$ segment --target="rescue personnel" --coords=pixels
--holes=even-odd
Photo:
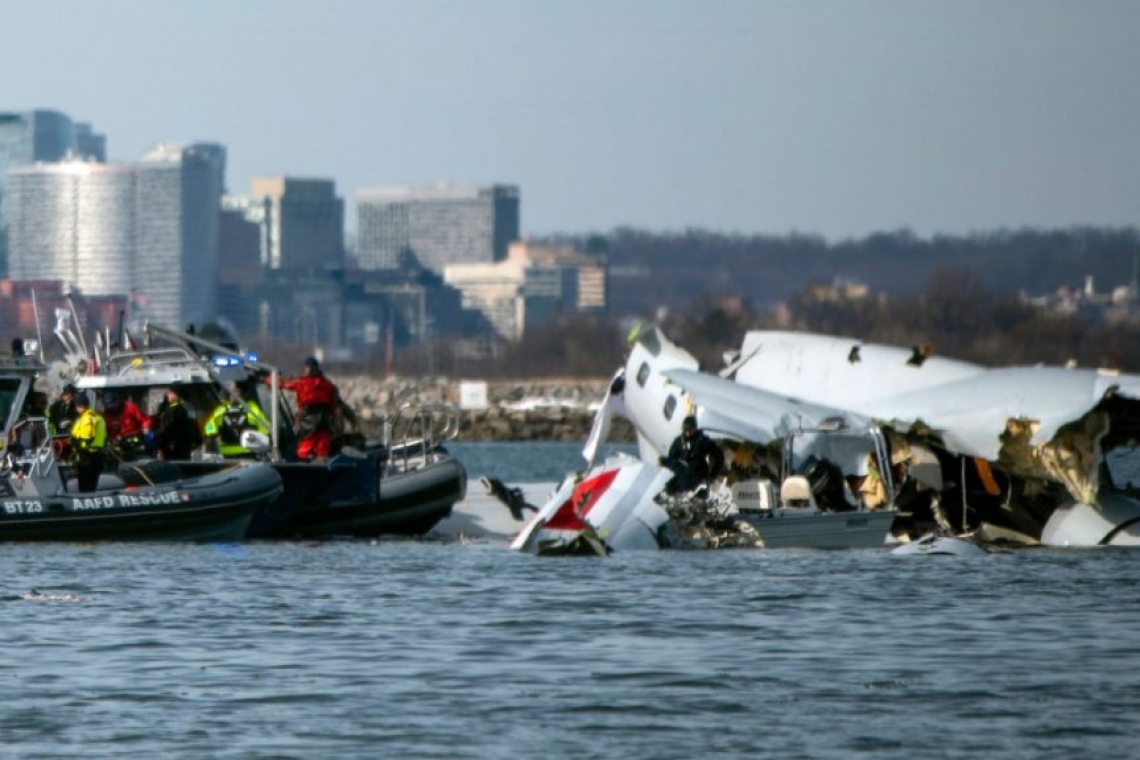
[[[120,459],[131,460],[140,457],[144,452],[144,438],[151,428],[150,420],[129,397],[122,399],[113,390],[103,394],[103,415],[107,428],[108,438],[114,452]]]
[[[86,393],[75,393],[74,402],[79,415],[71,426],[70,439],[72,450],[75,456],[78,486],[80,492],[89,492],[97,489],[100,475],[104,467],[104,448],[107,438],[106,426],[103,417],[91,407],[90,400]]]
[[[682,433],[674,440],[666,457],[660,457],[660,463],[674,472],[674,476],[666,491],[673,493],[692,490],[718,477],[724,466],[724,456],[719,446],[698,428],[695,416],[689,415],[684,418],[682,425]]]
[[[201,444],[201,434],[190,413],[175,389],[168,387],[158,413],[155,434],[158,459],[169,460],[189,460],[192,452]]]
[[[304,362],[303,373],[300,377],[282,380],[280,387],[294,392],[300,412],[296,425],[296,433],[298,438],[297,457],[302,460],[323,459],[330,455],[335,416],[339,403],[339,393],[335,385],[323,375],[318,360],[309,356]]]
[[[68,383],[62,389],[60,398],[53,402],[49,408],[48,416],[49,422],[49,429],[52,435],[67,435],[71,426],[79,415],[75,401],[77,390],[74,384]]]
[[[243,402],[234,390],[228,403],[220,403],[212,412],[204,427],[205,443],[207,450],[219,452],[223,457],[245,457],[252,456],[253,452],[241,445],[241,433],[245,430],[254,430],[268,436],[270,435],[270,424],[255,401]]]

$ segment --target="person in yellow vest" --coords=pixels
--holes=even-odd
[[[204,433],[207,449],[216,451],[224,457],[248,457],[253,453],[240,444],[241,433],[246,429],[254,430],[269,437],[271,425],[255,401],[241,402],[235,394],[230,403],[221,403],[212,412],[204,427]]]
[[[104,467],[104,449],[107,437],[105,421],[101,415],[91,408],[89,396],[85,393],[81,392],[75,395],[75,405],[79,416],[71,426],[70,439],[72,449],[75,454],[78,486],[80,492],[89,492],[97,489],[99,477]]]

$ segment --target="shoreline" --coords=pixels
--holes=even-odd
[[[584,442],[589,435],[596,412],[605,397],[610,382],[610,378],[558,378],[515,380],[456,380],[448,378],[378,378],[360,375],[338,376],[330,374],[330,378],[337,386],[345,402],[357,412],[366,435],[378,436],[386,416],[394,414],[402,405],[445,404],[457,408],[460,424],[459,441],[529,441]],[[633,426],[626,420],[618,418],[613,421],[608,441],[617,442],[635,442]],[[485,402],[481,408],[462,408],[460,395],[474,384],[478,388],[485,385],[485,394],[476,400]]]

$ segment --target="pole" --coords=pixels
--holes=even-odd
[[[38,307],[35,290],[31,290],[31,297],[36,330],[37,341],[39,345],[39,358],[41,363],[45,363],[45,359]]]

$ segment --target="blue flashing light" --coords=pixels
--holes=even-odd
[[[241,362],[239,358],[234,356],[214,356],[213,361],[214,365],[218,367],[227,367],[240,366]]]
[[[246,351],[246,359],[251,362],[259,362],[259,354],[255,351]]]

